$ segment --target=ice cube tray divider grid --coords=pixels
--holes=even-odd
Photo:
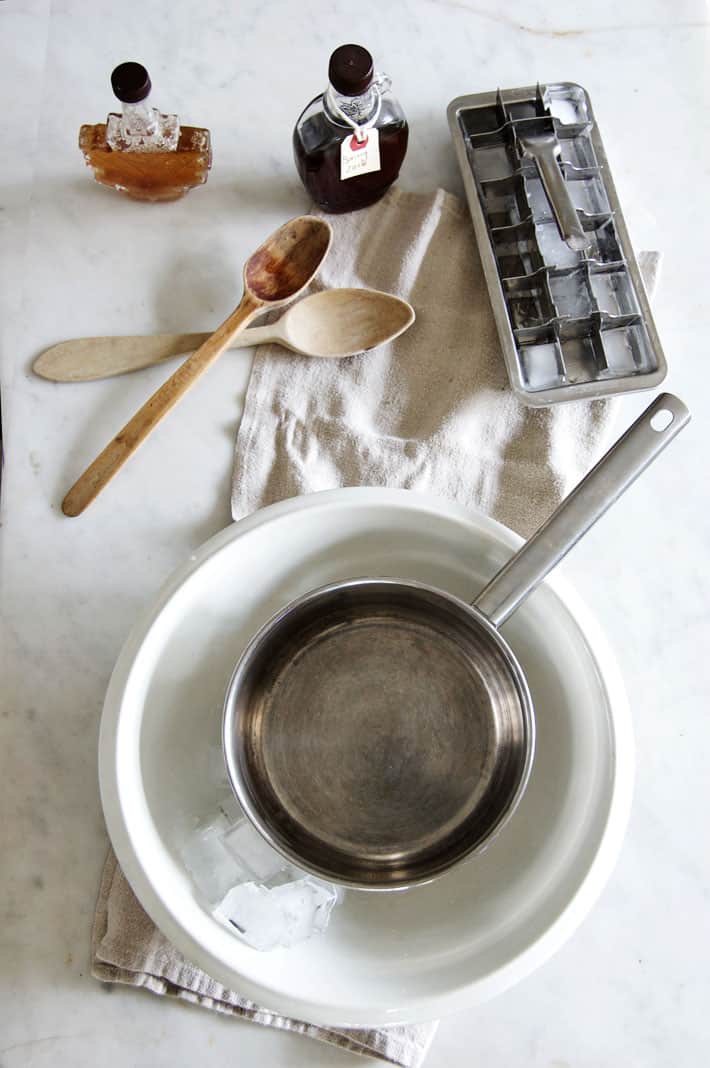
[[[536,406],[585,397],[590,398],[656,386],[664,377],[667,369],[589,99],[585,90],[574,83],[558,83],[458,98],[451,103],[448,113],[511,384],[526,403]],[[524,156],[518,138],[526,129],[554,129],[560,148],[560,166],[590,246],[585,252],[571,249],[560,236],[534,161]]]

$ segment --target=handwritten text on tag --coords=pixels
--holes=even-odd
[[[354,134],[341,142],[341,156],[340,177],[342,181],[361,175],[380,170],[379,131],[375,127],[366,129],[366,139],[362,142],[358,142]]]

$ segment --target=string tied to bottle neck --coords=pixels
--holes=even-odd
[[[367,130],[373,127],[376,123],[380,113],[382,102],[382,95],[391,84],[390,79],[385,75],[378,75],[373,81],[371,87],[374,91],[375,97],[375,107],[373,113],[363,122],[357,122],[342,109],[337,101],[333,87],[329,84],[325,94],[329,110],[346,125],[353,129],[356,141],[361,144],[367,140]]]

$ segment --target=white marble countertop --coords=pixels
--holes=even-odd
[[[631,698],[638,762],[633,814],[620,861],[596,909],[562,951],[536,974],[492,1003],[443,1021],[427,1061],[429,1068],[468,1063],[515,1068],[697,1065],[707,1058],[710,991],[707,967],[709,877],[704,833],[708,803],[709,518],[704,435],[709,394],[702,286],[707,272],[708,92],[708,13],[702,0],[565,3],[428,0],[239,4],[221,0],[110,3],[105,0],[5,0],[0,6],[0,76],[4,152],[0,182],[4,468],[2,491],[2,701],[0,727],[0,1066],[99,1065],[344,1065],[355,1058],[301,1038],[218,1017],[130,990],[104,988],[88,975],[89,928],[107,841],[97,794],[96,749],[101,701],[113,663],[135,615],[192,549],[228,523],[232,447],[249,369],[249,351],[223,359],[86,515],[70,522],[60,514],[60,498],[85,464],[164,377],[163,369],[77,387],[46,384],[30,374],[31,360],[50,343],[82,335],[209,329],[237,303],[243,257],[277,224],[307,207],[291,161],[290,133],[300,107],[323,86],[331,47],[354,38],[371,48],[408,112],[413,137],[400,185],[408,189],[461,188],[445,119],[446,103],[458,94],[543,80],[575,79],[590,91],[635,246],[666,253],[654,311],[670,367],[668,385],[691,405],[695,421],[563,565],[613,641]],[[94,185],[75,144],[80,123],[102,121],[111,104],[107,78],[116,61],[139,57],[153,73],[156,103],[213,132],[214,164],[208,184],[174,205],[140,206]],[[628,422],[647,398],[625,399],[622,418]]]

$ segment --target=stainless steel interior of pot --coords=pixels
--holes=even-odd
[[[427,587],[384,580],[357,580],[316,591],[271,621],[242,658],[228,694],[225,719],[225,747],[231,780],[246,813],[271,844],[298,864],[329,880],[370,889],[395,888],[431,879],[489,839],[508,814],[528,777],[533,747],[532,707],[525,679],[509,649],[488,621],[462,602]]]

